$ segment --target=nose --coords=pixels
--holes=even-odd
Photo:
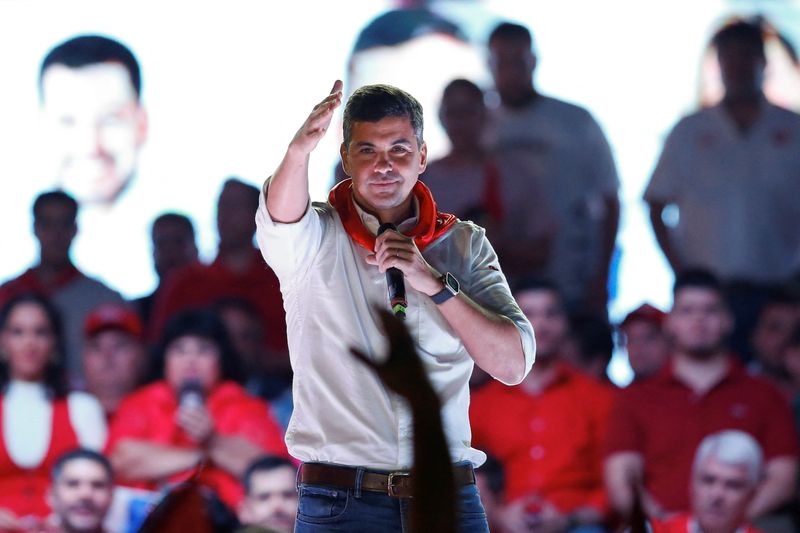
[[[377,172],[384,173],[388,172],[392,170],[392,163],[387,153],[379,152],[376,158],[375,169]]]

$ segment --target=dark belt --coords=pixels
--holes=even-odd
[[[322,485],[351,490],[356,489],[359,469],[357,468],[317,463],[302,463],[298,481],[305,484]],[[384,472],[368,470],[363,470],[360,486],[362,490],[384,493],[390,496],[401,498],[408,498],[412,496],[412,478],[409,471]],[[472,464],[466,465],[457,465],[453,467],[454,481],[456,488],[476,483]]]

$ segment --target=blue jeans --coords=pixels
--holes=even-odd
[[[294,533],[324,532],[405,533],[409,531],[410,525],[409,507],[413,505],[413,500],[406,498],[397,498],[382,493],[370,491],[361,491],[361,487],[357,485],[354,489],[339,489],[320,485],[300,484],[299,489],[298,513]],[[476,484],[459,487],[457,497],[457,521],[460,533],[489,533],[486,516]]]

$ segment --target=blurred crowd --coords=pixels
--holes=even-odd
[[[586,109],[540,93],[533,82],[537,60],[528,28],[507,22],[497,26],[488,40],[489,67],[500,103],[489,107],[483,89],[471,80],[455,79],[445,88],[437,114],[452,145],[446,156],[430,163],[421,179],[431,190],[440,210],[485,227],[518,303],[535,329],[537,349],[535,368],[521,385],[509,388],[474,370],[470,414],[474,446],[490,456],[476,474],[492,531],[503,533],[603,532],[624,527],[640,507],[656,531],[732,533],[753,524],[769,533],[798,531],[798,430],[800,420],[800,116],[766,100],[762,86],[765,64],[763,21],[736,20],[721,28],[713,38],[724,88],[723,99],[680,120],[668,136],[644,196],[655,236],[675,275],[672,309],[662,310],[644,302],[616,325],[607,320],[608,286],[620,216],[616,165],[604,132]],[[296,511],[295,463],[282,441],[292,410],[292,373],[279,283],[253,243],[259,189],[234,177],[224,183],[215,206],[219,249],[212,263],[199,261],[193,221],[178,212],[164,212],[149,221],[152,263],[160,281],[153,293],[128,302],[113,288],[81,272],[72,261],[71,248],[79,232],[101,233],[108,242],[106,264],[120,274],[148,253],[116,226],[78,228],[80,210],[113,205],[133,172],[121,146],[142,142],[147,120],[139,104],[139,68],[131,51],[108,37],[81,36],[57,45],[41,65],[42,105],[52,105],[68,128],[95,132],[88,145],[66,157],[63,188],[40,193],[31,204],[39,261],[0,287],[0,531],[136,531],[165,492],[189,481],[200,484],[209,509],[232,529],[291,531]],[[635,379],[620,390],[605,373],[615,347],[626,350]],[[93,87],[91,106],[65,103],[61,86]]]

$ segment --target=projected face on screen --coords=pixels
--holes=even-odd
[[[52,65],[45,70],[42,77],[42,104],[52,138],[50,145],[56,152],[57,184],[74,194],[81,203],[109,205],[119,196],[134,175],[139,150],[146,138],[146,115],[141,106],[127,70],[122,64],[110,62],[74,68],[59,64]]]

